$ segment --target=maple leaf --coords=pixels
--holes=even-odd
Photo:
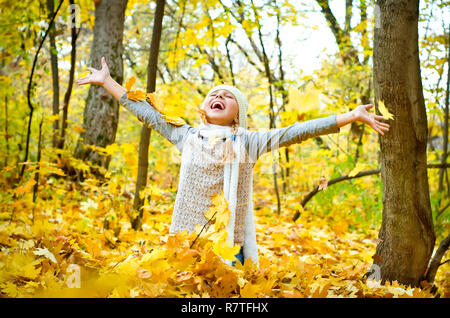
[[[216,222],[216,230],[217,230],[223,226],[225,227],[228,225],[231,212],[229,211],[228,207],[228,203],[225,198],[223,194],[223,192],[219,193],[221,194],[215,193],[211,198],[214,209],[217,213],[216,218],[215,216]]]
[[[259,296],[260,286],[248,282],[242,289],[241,287],[240,293],[241,297],[246,298],[255,298]]]
[[[163,113],[163,108],[164,108],[162,104],[157,97],[155,93],[147,93],[146,96],[147,101],[157,110],[161,113]]]
[[[125,87],[127,92],[129,92],[136,81],[136,78],[133,76],[126,82]]]
[[[33,251],[34,254],[40,256],[44,256],[50,260],[54,263],[58,263],[54,255],[46,248],[37,248],[36,251]]]
[[[141,101],[146,99],[146,92],[141,90],[136,90],[134,91],[129,91],[127,95],[127,99],[135,101]]]
[[[378,108],[383,117],[385,117],[387,119],[394,119],[394,116],[389,111],[386,107],[384,103],[384,101],[379,101],[378,104]]]

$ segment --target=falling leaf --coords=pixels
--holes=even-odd
[[[125,87],[127,92],[129,92],[136,81],[136,78],[133,76],[126,82]]]
[[[318,191],[323,190],[325,190],[326,189],[328,184],[328,180],[323,176],[321,176],[319,180],[319,184]]]
[[[384,101],[379,101],[378,104],[378,109],[384,118],[385,117],[387,119],[392,119],[395,117],[389,111],[386,107],[384,103]]]
[[[348,177],[353,177],[355,176],[365,168],[365,165],[363,164],[358,163],[352,170],[348,175]]]

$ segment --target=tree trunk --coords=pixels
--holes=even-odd
[[[142,224],[143,210],[142,208],[144,200],[140,198],[139,192],[145,188],[147,182],[148,166],[148,150],[149,146],[151,129],[144,125],[142,125],[141,136],[139,148],[138,175],[136,183],[136,187],[133,208],[139,212],[138,216],[132,220],[132,227],[136,230],[141,229]],[[162,22],[164,15],[165,0],[157,0],[157,5],[156,5],[152,35],[147,73],[147,92],[155,92],[159,49],[162,27]]]
[[[443,143],[443,151],[441,159],[441,164],[445,165],[447,161],[448,149],[448,140],[449,118],[449,104],[450,82],[450,43],[449,44],[447,60],[447,76],[446,95],[445,100],[444,119],[443,128],[444,126]],[[442,192],[444,188],[443,185],[445,169],[441,169],[439,172],[438,192]],[[449,31],[448,40],[450,41],[450,27]]]
[[[67,123],[69,104],[71,96],[74,79],[75,66],[76,60],[76,42],[78,37],[78,33],[81,29],[81,27],[77,33],[77,29],[75,21],[71,21],[71,67],[69,73],[69,77],[68,86],[66,92],[64,96],[63,110],[63,114],[61,124],[61,128],[60,137],[58,141],[57,145],[59,149],[63,149],[65,141],[65,135],[67,127]],[[74,6],[74,0],[69,0],[70,5]]]
[[[85,131],[81,133],[74,155],[77,159],[88,160],[93,164],[98,165],[107,169],[111,158],[110,156],[105,157],[88,147],[90,145],[104,147],[115,142],[119,113],[119,104],[103,87],[91,84],[88,94],[84,111],[83,127]],[[91,49],[90,66],[100,69],[101,57],[104,56],[109,67],[111,77],[115,79],[120,85],[123,81],[123,61],[122,57],[123,49],[122,45],[125,11],[128,0],[103,0],[96,3],[94,33],[94,37]]]
[[[383,185],[383,204],[382,223],[379,235],[380,242],[377,247],[374,262],[379,268],[382,283],[396,280],[402,283],[417,286],[423,278],[435,243],[435,237],[429,195],[426,155],[427,137],[427,119],[422,88],[419,60],[418,41],[418,24],[419,0],[377,0],[375,8],[374,69],[374,81],[375,97],[377,101],[383,101],[394,116],[394,120],[390,121],[390,132],[383,136],[379,136],[381,149],[381,174]]]
[[[54,24],[51,26],[49,34],[50,46],[51,67],[52,73],[52,89],[53,93],[52,110],[53,115],[59,115],[59,84],[58,63],[58,59],[56,46],[55,41],[55,36],[56,30]],[[53,128],[52,145],[55,149],[57,147],[59,126],[59,121],[57,118],[53,123]],[[49,20],[54,13],[54,0],[47,0],[47,5]]]

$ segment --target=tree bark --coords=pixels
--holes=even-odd
[[[104,147],[115,142],[119,113],[119,104],[103,87],[95,85],[90,85],[84,112],[83,126],[84,130],[80,135],[74,155],[77,159],[87,160],[106,169],[108,168],[111,156],[102,156],[87,146],[92,145]],[[103,0],[99,2],[96,2],[94,36],[91,51],[90,64],[92,67],[100,69],[101,57],[104,56],[109,67],[111,77],[115,79],[120,85],[123,81],[123,61],[122,57],[123,49],[122,45],[125,11],[128,0]],[[95,170],[94,173],[98,175],[102,173]]]
[[[50,43],[50,53],[52,76],[52,89],[53,93],[52,110],[53,115],[59,115],[59,83],[58,60],[57,51],[55,41],[55,35],[56,31],[54,23],[50,29],[49,37]],[[53,123],[53,128],[52,145],[55,149],[57,147],[59,127],[59,121],[57,118]],[[54,0],[47,0],[47,5],[49,20],[54,13]]]
[[[144,200],[140,198],[139,192],[145,188],[147,182],[148,166],[148,151],[150,139],[151,129],[144,125],[142,125],[141,136],[139,148],[138,173],[133,207],[138,212],[138,216],[132,220],[132,227],[136,230],[141,229],[142,223],[143,211],[142,207],[143,207]],[[147,72],[147,92],[155,92],[159,49],[162,29],[162,22],[164,15],[165,0],[157,0],[157,5],[156,5],[150,50]]]
[[[67,123],[69,104],[71,96],[74,79],[75,66],[76,60],[76,43],[81,27],[77,33],[77,29],[75,21],[71,21],[71,67],[69,73],[68,87],[64,96],[63,113],[61,124],[61,128],[60,135],[57,145],[60,150],[64,148],[66,129],[67,129]],[[74,5],[74,0],[69,0],[70,5]]]
[[[447,77],[446,94],[445,101],[444,120],[443,127],[444,125],[443,144],[443,151],[441,159],[441,164],[445,165],[447,161],[448,147],[448,140],[449,118],[449,104],[450,82],[450,43],[449,41],[448,55],[447,58]],[[439,192],[443,191],[443,185],[445,169],[441,169],[439,172],[439,176],[438,191]],[[450,28],[449,31],[448,40],[450,41],[450,32]]]
[[[427,135],[427,119],[422,88],[419,59],[418,42],[418,24],[419,0],[376,0],[375,13],[376,11],[374,46],[374,87],[376,100],[385,102],[386,106],[394,116],[389,133],[379,137],[381,149],[381,174],[383,185],[383,201],[382,224],[379,234],[380,242],[376,249],[375,265],[379,265],[382,283],[396,280],[401,283],[417,286],[423,278],[435,243],[435,237],[430,204],[426,157]]]

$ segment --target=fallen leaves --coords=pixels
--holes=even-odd
[[[67,190],[49,191],[57,186],[53,181],[41,187],[50,194],[49,200],[42,202],[35,212],[35,222],[31,225],[29,205],[32,196],[24,195],[13,201],[3,203],[2,212],[7,216],[0,219],[0,296],[5,297],[250,297],[432,297],[429,285],[422,289],[405,286],[394,282],[385,285],[363,276],[379,258],[373,257],[377,242],[377,231],[370,228],[355,230],[353,217],[341,206],[334,205],[320,216],[311,211],[311,206],[301,209],[301,218],[292,224],[290,210],[276,217],[264,203],[268,195],[262,190],[255,193],[255,201],[261,208],[254,210],[259,256],[259,269],[249,258],[233,267],[227,264],[239,250],[239,245],[231,246],[226,230],[230,216],[227,202],[222,193],[212,196],[210,209],[204,213],[204,222],[210,221],[201,234],[201,223],[193,233],[186,231],[168,235],[174,198],[155,183],[146,187],[145,193],[153,198],[144,207],[143,231],[134,231],[130,225],[130,216],[133,210],[130,200],[120,194],[132,191],[128,184],[118,177],[113,177],[109,182],[101,185],[94,179],[86,179],[82,186]],[[290,194],[285,197],[286,205],[295,210],[301,208],[299,195]],[[449,295],[444,282],[442,295]],[[15,212],[14,220],[9,221],[13,208]],[[445,263],[440,270],[445,276]],[[71,288],[79,282],[79,288]]]

